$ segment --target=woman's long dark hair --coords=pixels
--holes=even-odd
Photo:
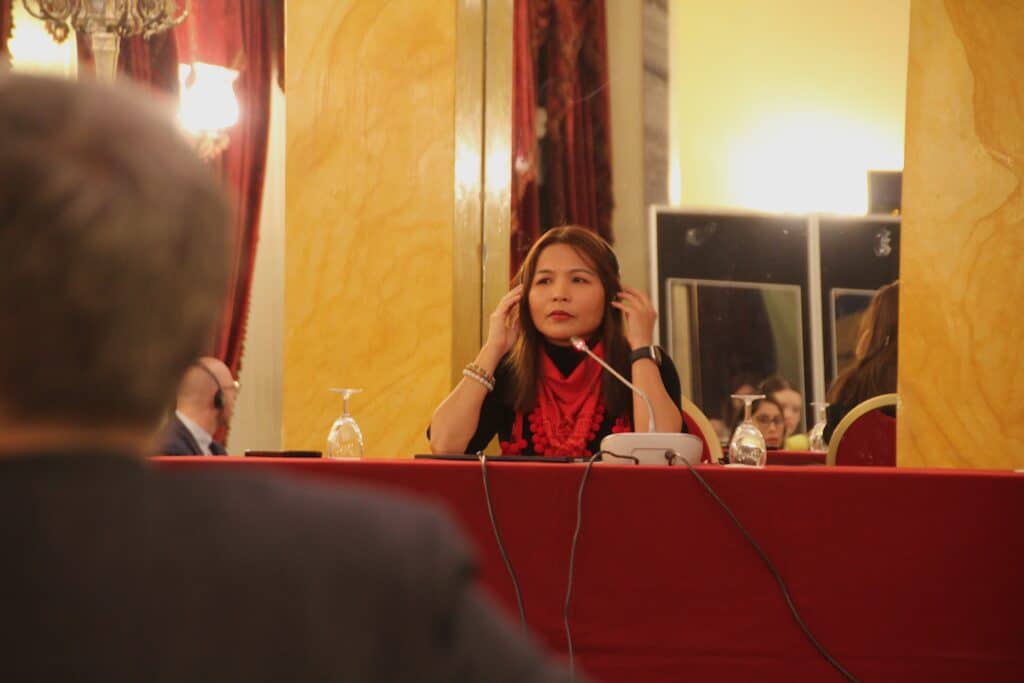
[[[897,281],[880,289],[873,298],[862,319],[855,362],[838,376],[834,381],[828,395],[829,402],[853,406],[872,397],[887,393],[894,393],[897,389],[897,359],[899,291]]]
[[[537,380],[540,370],[539,359],[542,337],[530,316],[529,295],[540,254],[548,247],[555,244],[564,244],[573,248],[595,271],[605,291],[605,308],[601,324],[594,335],[603,341],[606,361],[624,376],[629,369],[630,348],[625,336],[621,312],[610,305],[621,288],[617,259],[610,245],[596,233],[580,226],[569,225],[548,229],[530,249],[513,281],[525,285],[518,312],[522,333],[511,350],[506,361],[510,377],[508,398],[518,412],[525,414],[533,410],[536,404]],[[632,413],[631,391],[607,373],[603,373],[602,388],[608,414],[614,416]]]

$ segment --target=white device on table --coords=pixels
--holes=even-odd
[[[619,456],[625,460],[614,459],[609,462],[625,463],[628,458],[641,465],[699,464],[704,444],[698,437],[689,434],[657,432],[653,408],[646,394],[627,380],[618,372],[590,350],[585,341],[578,337],[572,337],[571,342],[577,350],[586,353],[617,379],[642,398],[648,410],[648,432],[614,433],[602,438],[600,449]]]

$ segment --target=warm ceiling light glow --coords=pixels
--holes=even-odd
[[[239,116],[239,105],[233,89],[233,83],[239,75],[237,71],[223,67],[204,63],[179,64],[180,98],[179,118],[183,129],[195,135],[223,131],[237,123]]]
[[[826,112],[786,113],[767,120],[736,137],[729,153],[730,184],[735,205],[753,209],[784,212],[821,212],[864,215],[868,209],[867,174],[869,170],[900,170],[903,165],[901,142],[885,132],[870,125]]]

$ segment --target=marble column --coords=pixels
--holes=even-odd
[[[898,430],[900,466],[942,466],[1007,469],[1024,467],[1024,189],[1024,78],[1024,4],[1015,0],[913,0],[911,8],[902,239],[899,390],[902,400]]]
[[[362,387],[365,391],[352,400],[352,410],[364,432],[367,456],[407,456],[428,448],[424,433],[433,409],[449,390],[452,306],[452,229],[454,141],[455,0],[290,0],[288,6],[285,318],[283,378],[283,448],[322,449],[331,423],[341,410],[341,401],[327,390],[332,386]]]

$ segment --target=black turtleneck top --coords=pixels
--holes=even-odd
[[[495,388],[486,397],[483,403],[477,428],[466,449],[466,453],[475,453],[484,449],[496,434],[502,442],[510,439],[515,416],[515,408],[506,398],[509,376],[504,358],[495,372]],[[583,360],[586,355],[570,347],[557,346],[544,341],[545,350],[562,375],[568,377]],[[667,392],[678,407],[681,401],[680,381],[675,367],[668,355],[662,349],[661,378]],[[612,432],[617,416],[606,415],[595,437],[586,447],[592,453],[597,451],[601,440]],[[532,435],[528,419],[524,416],[523,425],[523,436],[528,445],[524,455],[533,454]],[[630,367],[621,373],[628,379],[632,380]],[[685,433],[687,429],[684,420],[681,431]]]

